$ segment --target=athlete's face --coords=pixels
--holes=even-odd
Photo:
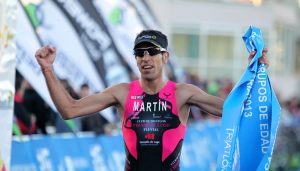
[[[158,78],[162,77],[163,66],[167,63],[169,57],[169,53],[166,50],[158,48],[151,44],[144,44],[135,49],[135,56],[137,63],[137,65],[141,73],[141,77],[144,79],[149,80],[154,80]]]

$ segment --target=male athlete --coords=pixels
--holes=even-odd
[[[163,79],[163,68],[169,58],[169,53],[167,50],[168,42],[166,36],[160,32],[155,30],[144,30],[136,36],[134,47],[134,56],[141,75],[140,79],[129,83],[123,83],[112,86],[99,93],[75,101],[64,89],[60,84],[53,70],[53,65],[56,49],[48,46],[40,48],[36,53],[36,58],[44,74],[50,94],[54,103],[64,119],[69,119],[95,113],[104,109],[110,106],[115,106],[118,110],[122,123],[122,129],[125,142],[126,158],[125,171],[176,171],[180,170],[180,154],[190,107],[194,105],[211,114],[217,116],[222,116],[223,99],[208,94],[194,85],[182,83],[177,83]],[[268,63],[265,57],[267,50],[264,50],[261,62]],[[251,53],[249,59],[253,58],[255,53]]]

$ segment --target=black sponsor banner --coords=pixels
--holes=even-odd
[[[106,87],[117,83],[130,81],[130,74],[132,70],[124,59],[118,51],[115,45],[107,28],[103,22],[103,18],[98,14],[90,1],[82,0],[53,0],[61,9],[66,16],[70,21],[75,29],[78,33],[81,40],[90,57],[101,77]]]
[[[34,57],[35,51],[44,44],[49,44],[57,47],[57,54],[54,66],[55,71],[59,78],[67,79],[75,90],[78,90],[82,84],[87,83],[94,92],[102,90],[104,86],[101,79],[88,54],[82,45],[82,43],[73,27],[65,16],[53,1],[46,0],[37,2],[33,0],[20,1],[19,20],[17,28],[19,33],[17,39],[17,62],[16,64],[18,69],[22,74],[31,84],[34,88],[54,110],[55,108],[48,92],[44,78]],[[113,121],[112,111],[110,109],[103,111],[101,113],[108,121]]]
[[[25,12],[25,14],[21,21],[24,22],[23,20],[29,20],[28,29],[32,30],[33,35],[30,39],[31,41],[36,40],[39,44],[39,46],[31,49],[26,50],[34,54],[37,49],[43,45],[51,45],[57,47],[57,54],[56,59],[54,63],[55,73],[61,78],[69,79],[68,80],[73,86],[73,88],[78,89],[83,83],[87,83],[93,91],[98,91],[104,88],[99,77],[84,48],[82,48],[82,44],[78,38],[77,34],[69,23],[69,22],[60,11],[56,4],[51,1],[46,0],[34,3],[34,1],[26,0],[28,1],[21,1],[21,10]],[[18,35],[18,43],[22,41],[29,41],[22,35]],[[22,30],[24,26],[19,26],[18,29]],[[37,63],[32,55],[33,60]],[[56,22],[60,23],[59,26]],[[31,44],[27,44],[28,47]],[[75,51],[71,49],[77,49]]]

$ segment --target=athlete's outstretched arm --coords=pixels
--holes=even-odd
[[[205,92],[199,88],[195,86],[196,85],[182,83],[177,85],[177,92],[179,104],[181,104],[194,105],[207,112],[213,115],[221,117],[222,115],[223,106],[224,100],[218,97],[210,95]]]
[[[177,86],[177,90],[179,99],[178,100],[189,105],[193,105],[197,106],[203,110],[207,112],[216,116],[222,116],[222,112],[223,108],[224,100],[221,98],[214,96],[208,94],[199,88],[193,85],[189,84],[178,84]],[[260,63],[264,63],[268,68],[269,64],[269,61],[266,55],[267,55],[268,49],[264,48],[262,53],[262,57],[259,60]],[[257,53],[256,52],[251,52],[253,53],[250,53],[248,58],[249,64],[255,55]],[[183,103],[178,103],[181,104]]]
[[[53,63],[55,59],[56,53],[56,49],[48,46],[44,46],[37,51],[35,55],[38,62],[43,72],[47,85],[49,91],[52,99],[56,107],[64,119],[70,119],[76,117],[82,116],[97,112],[107,107],[117,103],[117,99],[113,95],[112,93],[116,87],[112,87],[105,90],[101,93],[86,97],[82,99],[78,100],[73,99],[60,83],[55,74],[53,68]]]

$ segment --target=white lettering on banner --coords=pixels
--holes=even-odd
[[[268,116],[268,106],[265,104],[264,103],[268,100],[267,95],[268,92],[267,91],[266,84],[267,86],[267,75],[265,71],[266,71],[264,67],[260,67],[258,71],[257,77],[259,85],[260,86],[257,91],[258,91],[258,95],[259,107],[258,106],[259,112],[260,128],[261,146],[261,152],[265,154],[267,153],[270,143],[270,130],[268,122],[269,117]]]
[[[268,115],[267,110],[268,112],[268,106],[259,106],[259,110],[260,114],[259,116],[260,120],[268,120]]]
[[[266,164],[265,165],[264,169],[267,171],[269,170],[271,161],[271,157],[268,157],[268,160]],[[272,152],[271,155],[272,157]]]
[[[111,170],[124,170],[124,156],[125,156],[123,152],[115,151],[114,152],[113,150],[112,155],[113,160],[110,160],[109,165]]]
[[[65,156],[64,159],[66,165],[66,169],[69,171],[74,171],[75,170],[73,164],[72,160],[70,156]]]
[[[252,115],[252,109],[251,105],[252,103],[251,96],[250,92],[254,82],[254,79],[250,80],[247,84],[247,90],[246,94],[247,98],[246,103],[245,101],[243,112],[245,117],[251,117]]]
[[[137,112],[138,111],[154,112],[159,111],[167,111],[167,106],[166,101],[160,101],[160,100],[157,102],[145,102],[147,103],[135,101],[134,100],[133,111]]]
[[[49,149],[45,148],[42,148],[38,150],[36,155],[37,155],[36,157],[39,163],[39,170],[44,171],[52,171],[54,169],[52,165],[50,158],[49,160],[50,153]]]
[[[226,131],[226,137],[224,141],[226,145],[225,145],[224,149],[224,153],[222,157],[222,170],[227,170],[227,169],[230,165],[231,167],[230,162],[232,162],[227,160],[229,159],[232,147],[231,146],[232,138],[233,140],[234,129],[227,128]]]
[[[247,84],[247,91],[246,95],[247,97],[250,93],[251,89],[253,85],[254,79],[250,80]]]
[[[101,156],[102,150],[102,149],[100,145],[95,145],[91,147],[90,152],[89,152],[92,159],[93,169],[96,170],[108,170],[106,166],[104,161],[105,161],[102,155]]]
[[[83,8],[78,2],[79,1],[69,0],[57,0],[61,3],[62,3],[65,8],[69,13],[72,17],[74,17],[76,21],[86,32],[88,34],[89,38],[93,39],[99,43],[101,49],[104,50],[108,48],[110,46],[111,42],[110,38],[108,36],[105,32],[106,31],[101,30],[97,23],[95,22]]]

